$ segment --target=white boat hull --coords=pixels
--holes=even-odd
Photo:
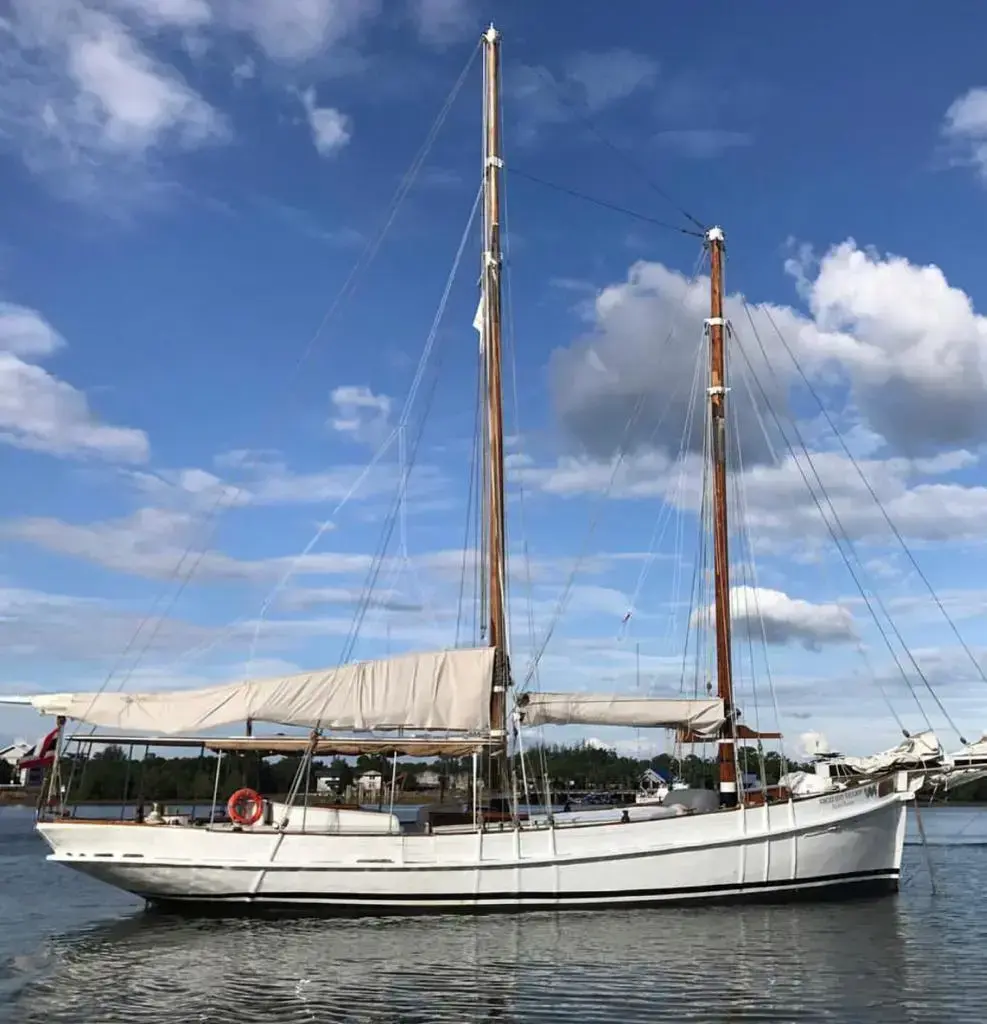
[[[782,804],[634,822],[408,835],[321,834],[64,820],[39,823],[38,828],[53,850],[49,858],[160,905],[189,911],[371,913],[510,911],[714,901],[818,899],[896,891],[898,883],[909,795],[889,779],[852,790]]]

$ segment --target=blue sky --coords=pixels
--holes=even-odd
[[[354,610],[421,423],[421,442],[356,657],[455,641],[474,413],[478,239],[472,231],[405,429],[394,434],[478,188],[480,63],[475,59],[379,249],[374,243],[400,182],[492,17],[504,34],[504,110],[512,355],[507,368],[514,659],[519,677],[551,630],[539,670],[542,687],[632,689],[640,650],[642,685],[665,694],[679,691],[690,594],[699,482],[698,431],[682,439],[708,293],[698,241],[532,182],[530,175],[664,221],[690,226],[654,183],[700,220],[727,230],[727,315],[772,403],[766,408],[734,353],[731,382],[743,457],[733,475],[758,574],[738,533],[734,547],[737,633],[768,640],[770,672],[791,750],[810,728],[863,753],[897,739],[881,686],[908,729],[936,725],[948,747],[959,742],[907,658],[899,654],[924,707],[918,709],[771,421],[770,409],[797,423],[861,564],[857,575],[880,596],[922,672],[968,740],[987,729],[987,689],[788,359],[776,325],[976,658],[983,659],[987,325],[982,225],[987,207],[987,90],[979,47],[987,15],[970,2],[942,16],[920,3],[800,5],[524,3],[424,0],[11,0],[0,24],[0,467],[2,478],[0,592],[5,691],[99,688],[171,687],[336,662],[347,651]],[[766,670],[759,661],[753,684],[737,666],[748,719],[775,723]],[[30,715],[4,712],[0,738],[40,731]],[[661,740],[596,732],[623,749],[649,749]],[[761,355],[740,294],[750,303],[768,362]]]

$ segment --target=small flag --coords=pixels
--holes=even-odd
[[[33,748],[18,763],[18,768],[28,770],[42,767],[46,767],[54,761],[54,750],[59,729],[57,727],[35,744]]]
[[[484,351],[484,297],[481,293],[473,323],[473,327],[479,334],[479,349],[481,353]]]

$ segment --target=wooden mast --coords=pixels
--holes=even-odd
[[[502,351],[500,212],[500,188],[502,169],[500,119],[500,36],[492,24],[483,36],[484,60],[484,224],[481,312],[481,338],[485,359],[488,464],[486,501],[488,553],[489,615],[488,641],[500,654],[491,697],[491,727],[495,736],[499,735],[505,744],[499,760],[500,770],[493,771],[494,779],[503,788],[503,768],[506,762],[506,687],[508,678],[506,604],[506,573],[502,377],[501,369]]]
[[[736,768],[736,733],[733,696],[728,532],[726,398],[724,341],[726,324],[723,314],[723,257],[725,238],[721,228],[713,227],[705,233],[711,264],[711,312],[706,322],[710,346],[710,384],[708,389],[710,412],[713,501],[714,585],[717,681],[717,691],[724,704],[725,722],[721,729],[718,748],[720,801],[722,806],[735,806],[738,799]]]

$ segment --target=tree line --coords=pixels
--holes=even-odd
[[[129,803],[140,801],[210,802],[215,790],[222,802],[236,789],[246,785],[268,795],[287,794],[304,759],[298,755],[266,760],[255,753],[232,753],[223,755],[216,784],[217,756],[208,753],[189,757],[162,757],[154,754],[132,759],[122,747],[108,746],[89,757],[64,757],[61,764],[61,780],[70,787],[66,797],[72,802]],[[678,760],[665,753],[651,758],[634,758],[588,744],[560,745],[537,746],[526,751],[524,771],[517,757],[513,765],[519,781],[526,778],[532,794],[544,794],[546,780],[555,794],[573,790],[610,790],[638,788],[644,772],[650,768],[666,778],[676,778],[698,788],[716,788],[718,769],[715,759],[692,754]],[[328,774],[336,791],[344,794],[366,770],[380,771],[386,789],[392,774],[392,763],[387,757],[363,755],[354,759],[315,760],[309,767],[304,790],[315,791],[317,778]],[[445,792],[473,775],[471,757],[416,762],[398,760],[396,775],[400,790],[413,792],[423,788],[428,772]],[[779,754],[746,748],[741,751],[740,770],[774,786],[785,771],[813,770],[811,766],[783,760]],[[987,778],[951,792],[949,800],[987,802]],[[15,772],[0,761],[0,782],[14,782]]]

